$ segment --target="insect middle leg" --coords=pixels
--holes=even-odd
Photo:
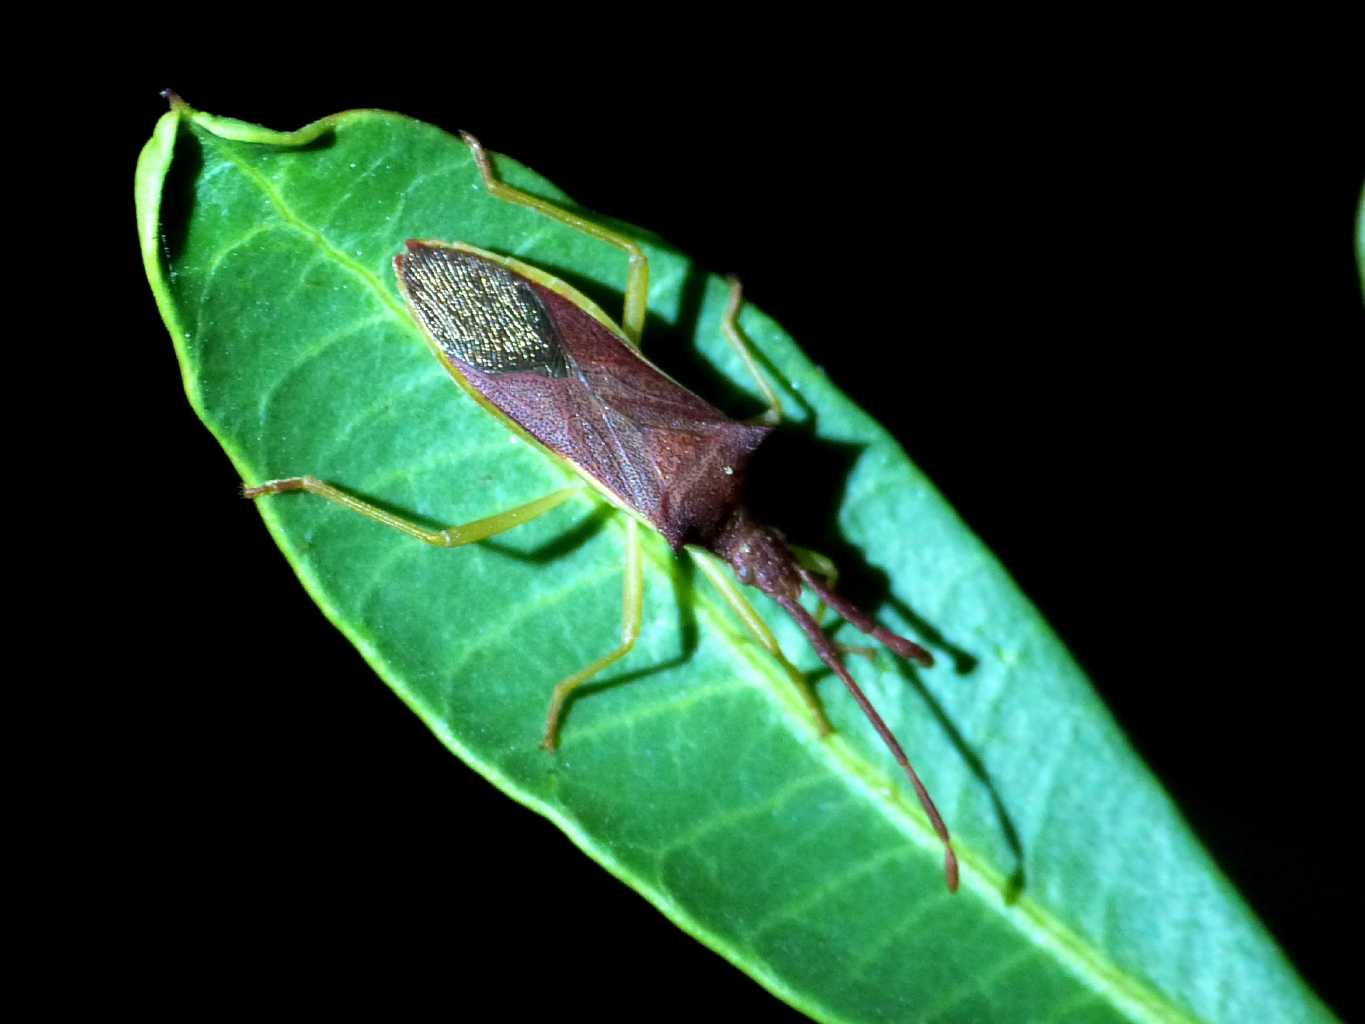
[[[525,206],[599,240],[624,250],[629,258],[629,265],[621,327],[629,339],[638,349],[646,315],[649,272],[647,257],[637,242],[625,234],[603,227],[571,211],[502,183],[494,175],[489,158],[479,141],[469,133],[463,131],[460,136],[470,148],[486,187],[490,194],[511,203]]]
[[[472,522],[431,530],[355,497],[315,477],[306,475],[269,481],[263,484],[243,487],[243,496],[250,499],[293,491],[306,491],[433,546],[451,548],[475,542],[498,534],[536,518],[556,507],[584,488],[577,485],[558,490],[533,501]]]
[[[779,398],[769,382],[759,369],[753,357],[751,347],[738,328],[737,318],[742,299],[742,287],[738,278],[732,276],[728,278],[731,287],[731,294],[721,324],[722,332],[741,358],[769,405],[769,409],[755,419],[767,425],[776,425],[781,421],[783,413]]]
[[[557,747],[559,729],[566,703],[577,688],[587,682],[594,676],[629,653],[638,639],[642,619],[643,587],[641,547],[638,524],[635,518],[627,516],[626,558],[624,570],[622,644],[610,653],[563,680],[554,687],[541,746],[552,753]]]

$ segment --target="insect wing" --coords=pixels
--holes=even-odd
[[[396,266],[412,308],[434,342],[449,357],[489,374],[532,373],[554,378],[565,377],[567,368],[563,347],[543,303],[528,282],[495,263],[456,249],[409,241],[408,254],[397,258]]]

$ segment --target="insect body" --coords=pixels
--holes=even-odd
[[[746,467],[772,426],[734,421],[660,371],[639,352],[649,269],[634,241],[497,181],[478,141],[466,135],[489,191],[625,249],[631,260],[622,325],[618,326],[570,285],[519,261],[463,244],[411,240],[393,262],[399,285],[433,352],[474,399],[572,467],[608,500],[629,513],[622,645],[555,686],[542,745],[554,750],[564,705],[577,687],[629,652],[639,634],[643,589],[637,523],[642,522],[661,533],[675,551],[689,550],[749,629],[789,672],[823,732],[830,728],[810,687],[782,655],[773,636],[727,573],[706,552],[728,563],[740,581],[766,592],[793,617],[824,662],[840,677],[904,770],[945,849],[945,870],[949,889],[957,888],[958,868],[947,829],[902,748],[850,675],[837,650],[799,601],[804,588],[895,652],[928,667],[934,661],[926,649],[878,625],[821,581],[833,568],[817,556],[794,553],[778,534],[755,521],[742,502]],[[431,531],[363,502],[312,477],[294,477],[244,489],[249,498],[299,489],[309,491],[434,545],[452,547],[488,537],[542,514],[578,492],[570,487],[482,521]],[[756,369],[734,324],[741,297],[736,283],[723,327],[770,401],[769,421],[781,415],[776,397]]]
[[[660,532],[675,550],[690,542],[705,542],[739,503],[744,466],[771,428],[735,422],[649,364],[618,331],[602,324],[576,302],[525,275],[526,267],[472,247],[412,241],[394,262],[400,286],[439,357],[485,399],[543,445],[578,468],[587,479]]]

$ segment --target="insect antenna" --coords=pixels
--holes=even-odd
[[[931,797],[915,771],[899,742],[848,671],[834,646],[811,616],[798,602],[780,594],[773,594],[774,598],[793,618],[805,634],[821,659],[844,683],[863,712],[909,778],[920,803],[945,850],[945,875],[949,890],[955,892],[959,883],[959,867],[948,830]],[[811,588],[854,625],[886,644],[889,648],[924,664],[932,664],[932,658],[924,649],[874,624],[858,609],[822,586]],[[809,586],[812,580],[804,569],[798,569]],[[927,663],[915,654],[904,652],[907,647],[923,655]]]
[[[806,585],[828,606],[834,608],[839,615],[861,631],[873,637],[895,653],[926,668],[934,666],[934,659],[929,651],[917,644],[886,629],[879,625],[849,601],[826,587],[815,574],[798,564],[797,571]]]
[[[850,602],[830,590],[797,560],[780,535],[756,522],[743,505],[737,505],[705,542],[706,547],[731,565],[740,581],[768,594],[782,606],[801,628],[823,662],[838,675],[908,777],[922,807],[945,850],[945,876],[950,892],[958,889],[959,866],[946,825],[899,742],[848,671],[834,645],[800,602],[803,583],[856,627],[880,641],[892,651],[925,666],[933,665],[932,655],[922,647],[883,628]]]

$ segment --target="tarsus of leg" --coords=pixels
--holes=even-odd
[[[626,555],[624,568],[622,642],[618,648],[557,684],[553,691],[542,742],[543,749],[552,752],[557,748],[559,728],[565,706],[575,690],[603,670],[626,655],[634,646],[640,633],[643,603],[643,580],[641,547],[638,522],[632,517],[627,517]]]
[[[631,342],[638,348],[643,330],[647,308],[649,271],[647,258],[639,244],[627,235],[604,227],[580,215],[503,183],[494,174],[489,157],[480,142],[471,134],[462,131],[461,136],[470,149],[489,193],[507,202],[527,207],[594,238],[622,249],[628,255],[629,265],[621,327]]]

